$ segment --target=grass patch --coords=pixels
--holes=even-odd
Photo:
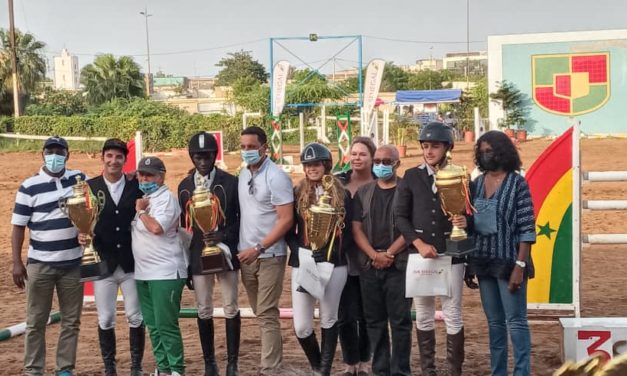
[[[38,152],[42,151],[44,140],[36,140],[14,139],[0,137],[0,152]],[[98,153],[102,150],[103,142],[99,141],[68,141],[71,153],[72,152]]]

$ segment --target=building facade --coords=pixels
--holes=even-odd
[[[62,51],[61,56],[54,57],[54,85],[55,89],[66,90],[79,90],[80,82],[80,77],[78,61],[78,57],[70,55],[69,51],[65,47]]]

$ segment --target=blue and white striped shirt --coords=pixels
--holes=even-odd
[[[76,182],[76,175],[86,180],[85,174],[77,170],[66,170],[60,178],[51,176],[42,169],[37,174],[25,180],[20,187],[16,195],[15,206],[12,217],[11,224],[19,226],[25,226],[29,228],[30,239],[28,253],[28,262],[33,263],[44,263],[59,266],[79,265],[82,252],[77,239],[78,232],[69,219],[59,208],[58,200],[63,197],[70,197],[72,193],[72,187]]]
[[[496,202],[496,224],[497,230],[494,234],[488,235],[475,234],[477,250],[473,257],[496,259],[513,262],[517,259],[518,251],[520,242],[535,243],[536,238],[534,209],[528,185],[525,179],[517,173],[509,173],[492,197]],[[472,193],[473,199],[485,196],[484,183],[485,174],[475,180],[472,185]]]

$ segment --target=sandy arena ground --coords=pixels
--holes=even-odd
[[[10,220],[16,190],[24,179],[36,172],[41,164],[41,156],[35,153],[0,154],[0,197],[5,197],[0,203],[0,216],[5,219],[0,222],[0,254],[4,262],[0,263],[0,285],[6,286],[0,290],[0,328],[20,323],[25,319],[25,293],[14,286],[11,276]],[[627,283],[627,276],[622,265],[627,264],[627,252],[621,246],[597,246],[584,249],[582,256],[582,316],[627,316],[627,293],[624,287]],[[464,368],[465,375],[489,375],[489,356],[486,320],[481,308],[478,292],[465,289],[466,360]],[[560,364],[561,329],[557,320],[544,320],[531,323],[533,375],[550,375]],[[618,139],[583,140],[582,161],[584,170],[627,170],[627,141]],[[94,305],[85,305],[81,328],[76,375],[102,375],[102,366],[97,337],[97,319]],[[260,346],[258,328],[254,320],[248,319],[243,321],[240,358],[241,375],[254,375],[258,371]],[[613,212],[583,213],[583,231],[589,233],[615,233],[626,232],[627,213]],[[195,320],[181,319],[188,375],[202,375],[203,364]],[[307,368],[306,359],[293,333],[291,320],[282,320],[285,370],[282,374],[293,374],[298,370]],[[1,375],[18,375],[22,373],[23,335],[0,343]],[[179,182],[192,165],[185,151],[176,151],[162,155],[168,170],[167,185],[175,190]],[[611,199],[627,199],[627,185],[623,183],[596,183],[583,186],[584,198]],[[130,366],[130,356],[128,350],[128,329],[123,314],[118,314],[118,372],[126,374]],[[99,156],[73,153],[68,164],[70,168],[82,170],[93,177],[100,172]],[[549,140],[536,140],[521,144],[521,154],[527,168],[549,144]],[[56,343],[60,324],[50,325],[47,334],[47,373],[53,374]],[[223,320],[217,320],[216,351],[221,371],[225,370],[226,349]],[[438,339],[437,358],[440,368],[445,365],[445,332],[443,323],[438,323]],[[473,167],[470,145],[459,144],[456,149],[455,161]],[[410,157],[402,160],[402,171],[419,163],[420,159],[417,144],[412,144],[409,149]],[[291,307],[289,272],[286,273],[280,307]],[[415,335],[412,353],[412,374],[420,375]],[[145,352],[144,368],[146,372],[155,368],[149,344]],[[194,299],[190,290],[184,290],[183,307],[193,307]],[[227,155],[226,162],[232,172],[239,163],[239,155]],[[244,289],[240,286],[240,307],[249,307]],[[341,355],[338,347],[334,370],[339,373],[341,369]],[[289,147],[287,151],[296,152],[296,147]],[[216,295],[217,303],[221,299],[217,290]],[[293,180],[298,181],[302,176],[295,176]]]

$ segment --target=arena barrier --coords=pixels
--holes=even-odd
[[[582,173],[582,178],[583,182],[622,182],[627,181],[627,171],[591,171]],[[621,234],[582,234],[581,241],[584,245],[601,244],[627,244],[627,233]],[[627,210],[627,200],[584,200],[582,203],[582,209],[591,210]]]
[[[26,327],[26,323],[22,321],[22,323],[11,326],[0,330],[0,341],[3,341],[19,335],[22,335],[25,331]],[[48,325],[59,322],[61,317],[59,312],[54,312],[50,314],[47,324]]]

